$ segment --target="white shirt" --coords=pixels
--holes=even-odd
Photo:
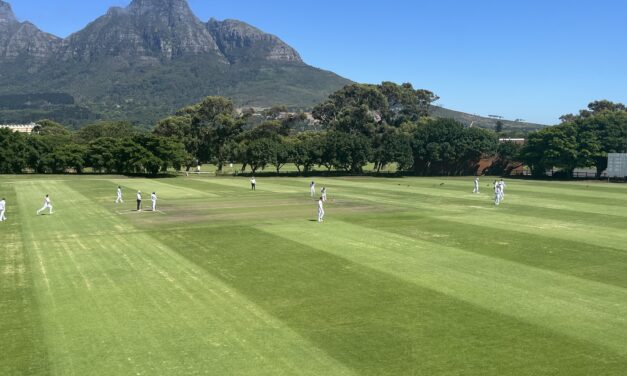
[[[142,196],[141,193],[137,193],[137,200],[142,200]]]
[[[120,188],[118,188],[117,193],[117,195],[121,197],[122,196],[122,192]]]
[[[0,200],[0,211],[6,210],[5,209],[5,204],[6,206],[5,200]]]
[[[50,205],[50,201],[49,197],[46,197],[44,201],[44,205],[48,206]]]
[[[324,201],[320,200],[318,202],[318,209],[321,211],[323,211],[323,202]]]
[[[155,195],[154,192],[151,196],[151,200],[154,201],[158,200],[157,199],[156,193]]]
[[[252,179],[251,180],[251,184],[256,184],[256,180],[254,178]]]

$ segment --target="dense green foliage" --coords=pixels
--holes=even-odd
[[[425,175],[456,175],[477,173],[478,163],[483,157],[493,155],[498,143],[495,134],[489,131],[475,128],[465,128],[454,120],[428,118],[430,103],[438,98],[427,90],[414,90],[410,84],[398,85],[386,82],[380,85],[350,85],[335,93],[314,109],[313,114],[322,130],[301,132],[295,124],[303,120],[302,115],[283,117],[279,116],[286,108],[273,108],[263,113],[267,120],[251,128],[247,128],[251,114],[236,112],[232,103],[224,98],[210,97],[195,105],[183,108],[174,115],[159,122],[154,131],[157,135],[182,140],[188,153],[198,161],[215,163],[220,171],[226,162],[239,162],[254,173],[271,165],[279,172],[284,163],[294,163],[300,171],[309,172],[314,165],[359,174],[367,163],[374,163],[377,171],[389,164],[396,164],[399,171],[410,171]]]
[[[607,101],[598,101],[590,103],[587,110],[583,110],[577,115],[568,114],[562,117],[562,123],[558,126],[546,128],[530,134],[527,143],[521,152],[520,157],[531,169],[534,176],[543,176],[549,169],[558,168],[563,176],[570,177],[575,168],[596,167],[598,177],[607,167],[607,153],[627,152],[627,110],[623,104],[617,104]]]
[[[100,123],[89,126],[76,133],[72,133],[60,125],[50,121],[42,121],[31,135],[12,132],[6,129],[0,129],[0,173],[21,173],[28,169],[38,173],[63,173],[69,171],[81,173],[89,166],[96,172],[131,174],[137,173],[154,175],[172,168],[180,169],[189,159],[182,145],[175,140],[148,133],[136,133],[127,123]]]

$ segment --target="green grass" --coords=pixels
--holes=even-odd
[[[0,374],[5,375],[436,375],[625,375],[627,362],[627,186],[615,184],[509,181],[503,206],[494,208],[487,179],[482,180],[482,195],[472,195],[472,178],[315,178],[318,186],[328,187],[327,219],[322,225],[315,222],[316,204],[308,195],[308,178],[258,178],[258,191],[250,192],[247,178],[184,177],[155,180],[114,176],[30,176],[0,176],[0,195],[7,198],[9,222],[0,223]],[[158,192],[160,212],[134,213],[134,191]],[[51,195],[56,214],[34,216],[46,192]],[[116,185],[123,186],[126,202],[118,207],[114,203]]]

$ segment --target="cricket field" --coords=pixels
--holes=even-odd
[[[317,189],[328,187],[325,223],[316,222],[317,202],[309,196],[309,178],[257,178],[257,190],[251,192],[247,178],[183,177],[152,180],[117,176],[32,176],[0,176],[0,196],[7,198],[7,221],[0,224],[0,375],[546,375],[627,375],[627,185],[596,182],[549,182],[508,180],[503,205],[493,207],[491,180],[482,178],[480,195],[472,194],[473,178],[315,178]],[[144,208],[149,209],[152,190],[159,196],[158,212],[134,212],[136,190],[144,192]],[[34,215],[48,193],[55,210],[54,215]],[[123,186],[125,203],[114,205],[117,185]]]

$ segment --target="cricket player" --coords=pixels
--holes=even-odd
[[[251,185],[251,190],[256,190],[256,180],[254,176],[253,176],[250,181]]]
[[[116,204],[121,203],[123,203],[122,194],[122,190],[120,186],[118,186],[117,191],[117,197],[115,202]]]
[[[477,176],[474,180],[474,188],[473,193],[478,194],[479,194],[479,179]]]
[[[152,192],[151,196],[152,206],[152,210],[153,212],[156,211],[157,200],[157,196],[155,192]]]
[[[0,201],[0,222],[5,221],[6,221],[5,212],[6,206],[6,202],[5,198],[2,198]]]
[[[327,194],[326,187],[322,187],[321,191],[321,195],[323,202],[326,202],[327,200]]]
[[[37,211],[37,215],[38,215],[43,211],[46,209],[49,209],[49,214],[52,215],[53,213],[53,207],[51,204],[51,202],[48,194],[47,193],[44,199],[43,207],[38,210]]]
[[[315,184],[315,183],[313,180],[310,184],[310,193],[311,197],[314,197],[316,193]]]
[[[141,191],[138,191],[137,194],[137,210],[138,212],[141,211],[142,207],[141,206],[142,200],[142,196]]]
[[[503,179],[500,179],[499,186],[500,184],[500,192],[501,196],[500,201],[503,201],[505,193],[504,192],[506,185]]]
[[[323,199],[321,196],[318,201],[318,223],[323,222],[323,219],[325,214],[323,206]]]
[[[501,188],[500,183],[499,183],[495,181],[494,184],[494,194],[495,192],[494,201],[495,206],[499,206],[501,202]]]

